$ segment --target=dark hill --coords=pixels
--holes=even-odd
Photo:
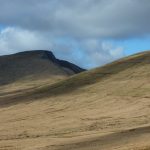
[[[70,76],[81,72],[85,70],[67,61],[57,59],[53,54],[52,52],[43,50],[36,50],[34,51],[27,51],[5,56],[0,56],[0,96],[3,95],[10,93],[14,93],[15,91],[20,92],[23,90],[28,89],[28,90],[47,84],[51,84],[66,78]]]
[[[52,52],[43,50],[36,50],[34,51],[29,51],[21,52],[16,54],[4,56],[0,56],[0,84],[7,84],[11,82],[11,83],[17,80],[20,80],[28,78],[34,79],[43,78],[60,77],[60,78],[82,72],[85,70],[69,62],[62,60],[57,59],[53,54]]]

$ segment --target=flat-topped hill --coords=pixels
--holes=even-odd
[[[27,51],[5,56],[0,56],[0,82],[1,88],[5,89],[7,92],[8,86],[12,89],[19,90],[29,88],[33,88],[39,86],[40,86],[45,83],[53,83],[66,78],[70,76],[81,72],[85,70],[67,61],[57,59],[53,54],[51,51],[40,50],[36,50],[34,51]]]

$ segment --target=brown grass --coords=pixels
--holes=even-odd
[[[148,150],[150,146],[150,67],[150,52],[146,52],[117,61],[103,67],[94,69],[71,77],[65,80],[52,84],[51,83],[47,84],[43,83],[41,87],[37,87],[29,90],[28,88],[24,91],[20,91],[20,93],[13,92],[12,95],[5,94],[0,97],[0,102],[1,106],[0,111],[0,149],[13,150],[19,149],[24,150],[103,150]]]

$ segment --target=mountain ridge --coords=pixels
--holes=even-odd
[[[70,69],[74,71],[74,73],[79,73],[86,70],[87,69],[84,69],[72,63],[69,63],[71,62],[65,60],[59,59],[56,58],[52,51],[46,50],[29,50],[31,51],[27,51],[19,52],[14,54],[4,55],[0,56],[0,59],[7,57],[11,57],[15,56],[18,57],[16,56],[20,57],[18,56],[22,57],[26,56],[30,56],[38,54],[42,54],[41,55],[43,54],[42,58],[43,56],[43,58],[45,57],[46,59],[46,55],[49,59],[49,60],[63,67],[69,68]]]
[[[47,78],[51,76],[50,75],[54,77],[54,75],[59,76],[69,76],[86,70],[84,69],[83,69],[67,61],[57,59],[52,52],[44,50],[36,50],[32,51],[27,51],[21,52],[14,54],[10,55],[0,56],[0,84],[7,84],[8,81],[13,82],[19,79],[24,78],[27,76],[34,76],[31,78],[37,78],[43,74],[43,77]]]
[[[9,84],[4,91],[3,86],[0,86],[0,134],[0,149],[15,150],[20,149],[25,150],[29,149],[36,150],[99,150],[150,150],[150,83],[150,51],[149,51],[129,56],[97,68],[68,76],[54,82],[51,80],[45,82],[45,78],[41,77],[41,80],[36,87],[34,80],[29,80],[31,84],[35,85],[31,88],[23,89],[28,80],[20,83],[19,89],[22,88],[20,91],[12,90]],[[15,81],[13,88],[16,88],[16,83]],[[52,64],[53,70],[55,68]],[[38,81],[36,80],[36,85]]]
[[[18,92],[26,90],[31,90],[40,86],[51,83],[51,84],[59,81],[73,75],[81,72],[85,70],[67,61],[60,60],[56,58],[52,52],[45,50],[34,50],[32,51],[28,51],[20,52],[15,54],[0,56],[0,95],[6,95],[6,94]]]
[[[144,51],[146,52],[139,53],[117,60],[113,62],[97,68],[92,69],[88,71],[81,72],[80,74],[74,75],[53,84],[48,84],[45,86],[40,87],[35,90],[34,89],[28,92],[24,95],[23,95],[18,96],[18,99],[21,96],[22,98],[27,96],[27,93],[29,98],[34,93],[37,100],[39,94],[41,96],[39,98],[43,96],[47,93],[50,96],[61,95],[70,93],[79,89],[86,86],[89,86],[98,82],[100,82],[108,78],[126,70],[131,69],[140,65],[147,64],[149,64],[150,62],[150,51]],[[9,102],[9,97],[8,100]]]

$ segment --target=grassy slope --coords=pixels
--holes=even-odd
[[[147,90],[149,90],[149,87],[141,89],[142,88],[135,88],[135,90],[131,87],[125,87],[125,91],[121,90],[123,89],[116,88],[119,87],[120,81],[123,82],[123,80],[130,81],[132,82],[132,80],[136,82],[139,78],[142,81],[149,78],[150,73],[149,68],[150,58],[150,54],[149,50],[148,52],[141,53],[128,57],[125,58],[106,65],[105,66],[81,73],[80,74],[69,77],[68,79],[62,80],[53,84],[50,82],[49,84],[45,85],[44,84],[39,87],[29,91],[25,91],[21,93],[21,97],[22,99],[27,98],[31,99],[34,97],[39,98],[43,98],[47,96],[52,96],[68,94],[69,93],[75,91],[79,89],[79,93],[82,89],[82,88],[90,86],[90,85],[96,87],[99,83],[101,86],[101,82],[104,82],[108,80],[110,83],[105,84],[105,86],[108,86],[108,84],[113,84],[115,80],[117,82],[118,86],[116,85],[114,89],[111,90],[116,90],[117,93],[120,89],[122,94],[132,94],[133,96],[140,93],[144,95]],[[132,84],[136,87],[140,82],[140,81]],[[15,94],[14,98],[17,99],[17,97]],[[18,97],[20,102],[20,94]],[[13,98],[11,95],[11,99]],[[127,84],[129,84],[128,81]],[[88,89],[91,90],[91,88]]]
[[[107,150],[117,149],[120,150],[133,149],[146,150],[150,149],[150,79],[150,52],[145,52],[114,62],[103,67],[94,69],[69,78],[69,79],[50,85],[46,85],[34,90],[22,92],[21,94],[17,94],[13,93],[13,96],[1,96],[0,100],[1,104],[0,115],[0,149],[40,149],[45,150],[49,149],[51,150],[55,149],[64,150],[100,150],[98,149]]]
[[[0,95],[5,95],[10,94],[15,92],[19,92],[23,91],[27,89],[33,89],[47,83],[52,84],[73,74],[73,72],[68,70],[68,71],[65,70],[61,67],[49,60],[48,56],[47,55],[44,51],[33,51],[29,52],[24,52],[6,56],[0,56]]]

